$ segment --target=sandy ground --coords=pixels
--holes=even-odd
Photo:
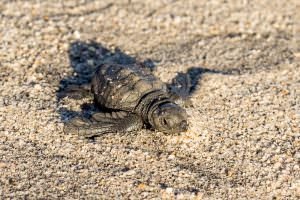
[[[295,199],[300,197],[300,65],[300,28],[296,14],[300,9],[298,0],[283,1],[248,0],[238,1],[201,1],[197,0],[181,1],[172,0],[156,1],[149,0],[141,1],[131,0],[123,1],[62,0],[37,1],[0,0],[0,7],[0,195],[1,199],[9,198],[50,199],[60,198],[73,199],[81,198],[154,199]],[[163,81],[169,81],[179,72],[189,73],[194,79],[195,87],[191,93],[192,107],[188,107],[190,129],[185,133],[172,135],[146,130],[130,134],[109,134],[94,140],[87,140],[63,133],[64,122],[81,109],[80,105],[92,99],[73,100],[68,98],[59,99],[59,93],[67,85],[87,82],[96,66],[103,61],[123,62],[134,62],[135,59],[146,62]]]

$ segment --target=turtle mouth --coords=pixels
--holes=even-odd
[[[188,127],[188,124],[186,120],[184,120],[174,126],[171,130],[172,133],[180,132],[184,132],[187,131]]]
[[[183,120],[176,124],[172,125],[169,124],[167,119],[166,118],[162,118],[161,123],[163,130],[161,131],[168,133],[172,133],[183,132],[187,131],[188,128],[188,124],[187,120]]]

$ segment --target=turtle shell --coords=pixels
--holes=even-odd
[[[133,112],[143,97],[148,94],[157,91],[161,91],[166,92],[167,90],[166,85],[151,74],[151,72],[137,64],[128,65],[110,64],[102,64],[97,70],[93,78],[92,83],[92,91],[94,94],[96,104],[102,107],[113,109],[123,110]]]

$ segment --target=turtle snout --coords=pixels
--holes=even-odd
[[[180,122],[179,127],[181,131],[187,131],[188,127],[188,124],[186,120],[182,120],[184,121]]]

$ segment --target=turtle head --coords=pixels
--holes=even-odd
[[[152,113],[152,114],[150,122],[153,127],[158,130],[167,133],[178,133],[186,131],[188,128],[187,118],[187,114],[186,111],[177,105],[173,103],[166,103],[159,105]]]

